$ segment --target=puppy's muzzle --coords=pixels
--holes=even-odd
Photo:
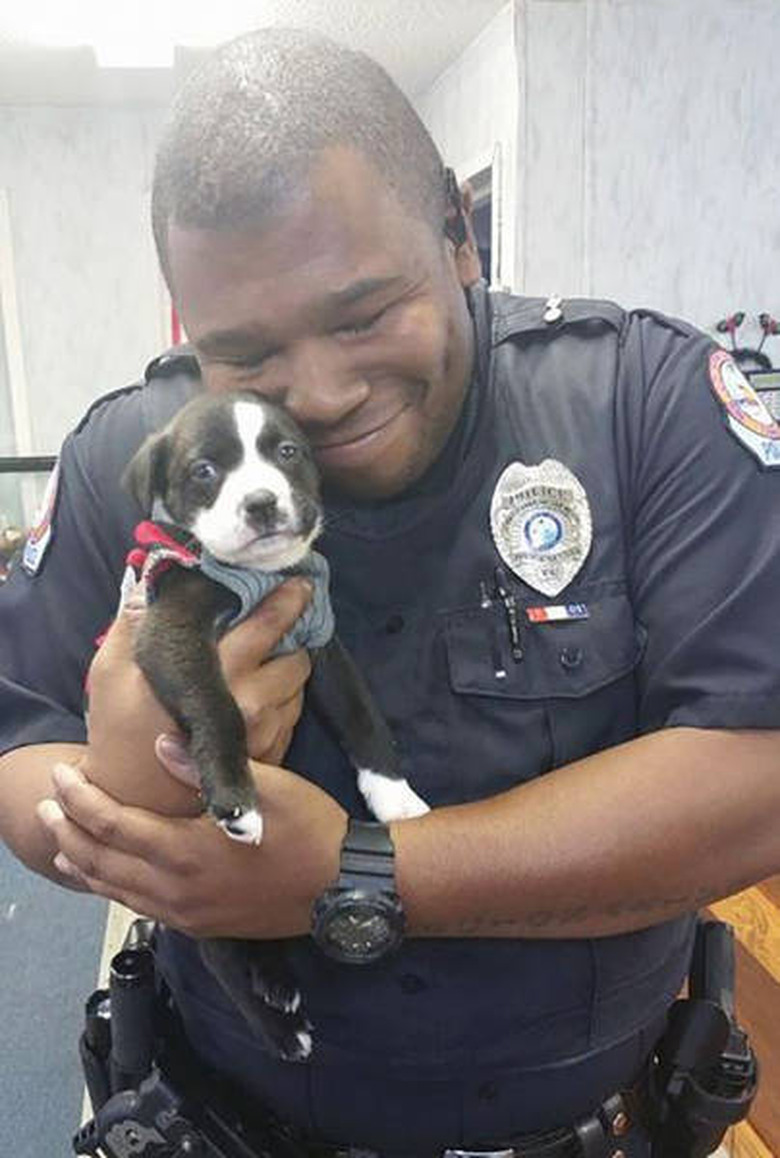
[[[241,505],[242,512],[247,523],[254,529],[261,533],[272,533],[280,530],[285,521],[278,508],[278,497],[272,491],[265,489],[260,489],[245,497]]]

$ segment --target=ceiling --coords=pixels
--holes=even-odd
[[[203,11],[191,0],[139,0],[121,5],[105,0],[93,9],[82,1],[4,0],[0,23],[0,105],[166,104],[180,78],[215,45],[244,31],[264,25],[293,25],[315,29],[367,53],[380,62],[411,98],[425,90],[467,46],[508,0],[223,0],[205,5]],[[147,49],[154,39],[163,46],[162,59],[174,57],[172,67],[101,67],[97,58],[133,61],[133,44],[139,40]]]

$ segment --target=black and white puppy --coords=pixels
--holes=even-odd
[[[357,783],[373,815],[384,821],[424,814],[428,807],[401,775],[391,734],[356,666],[326,622],[330,613],[326,590],[317,590],[327,579],[327,567],[311,548],[324,522],[316,469],[305,435],[281,408],[249,392],[198,396],[185,405],[162,431],[149,437],[130,462],[123,480],[163,533],[179,541],[184,562],[157,541],[151,548],[156,561],[149,605],[136,642],[136,659],[154,692],[180,728],[199,772],[205,808],[231,838],[257,843],[262,837],[262,813],[249,767],[244,721],[221,673],[216,644],[226,623],[234,622],[238,602],[260,598],[288,575],[303,572],[314,576],[315,594],[307,615],[314,617],[313,639],[331,637],[312,651],[313,666],[306,697],[330,727],[356,770]],[[202,955],[250,1022],[282,1056],[299,1061],[311,1053],[311,1034],[298,991],[274,942],[203,941]],[[293,631],[286,640],[289,651],[307,642]]]

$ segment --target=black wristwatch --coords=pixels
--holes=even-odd
[[[325,954],[342,963],[367,964],[381,959],[402,942],[404,929],[404,914],[400,899],[395,889],[394,848],[387,824],[350,819],[346,835],[342,844],[339,877],[335,884],[324,891],[314,904],[312,918],[312,937]]]

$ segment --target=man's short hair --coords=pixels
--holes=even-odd
[[[349,145],[371,161],[404,206],[438,232],[443,228],[446,205],[444,168],[437,149],[413,107],[383,69],[372,59],[322,36],[302,30],[270,28],[245,34],[221,47],[185,83],[175,101],[158,150],[152,192],[153,231],[164,274],[171,283],[167,257],[168,224],[204,228],[236,228],[262,223],[266,215],[283,210],[325,147]]]

